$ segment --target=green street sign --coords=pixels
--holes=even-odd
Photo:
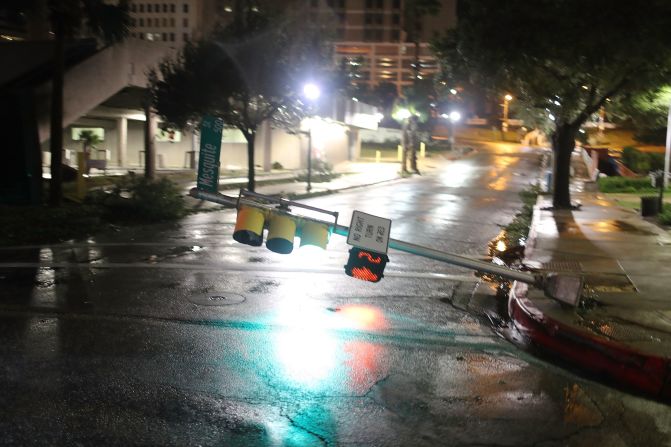
[[[211,116],[204,116],[201,122],[200,133],[200,146],[197,185],[198,189],[211,192],[217,192],[218,188],[218,180],[219,174],[221,142],[223,127],[223,119]]]

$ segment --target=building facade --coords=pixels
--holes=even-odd
[[[405,12],[406,0],[309,0],[307,6],[311,18],[331,25],[335,63],[351,65],[355,83],[373,87],[384,82],[393,83],[399,92],[405,87],[412,85],[415,78],[421,79],[436,74],[439,68],[436,57],[431,51],[429,42],[456,24],[456,0],[441,0],[442,6],[437,14],[416,17],[412,26],[403,22],[409,19]],[[407,29],[412,29],[413,35],[408,35]]]

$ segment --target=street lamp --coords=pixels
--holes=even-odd
[[[449,127],[449,137],[448,141],[449,141],[450,150],[454,148],[455,140],[455,125],[461,118],[461,112],[454,110],[447,114],[443,114],[440,116],[449,121],[450,126]]]
[[[307,133],[308,137],[307,166],[307,192],[309,193],[311,190],[312,147],[312,112],[310,115],[309,127]],[[311,104],[311,108],[313,107],[315,102],[317,101],[321,94],[320,88],[315,83],[306,83],[303,88],[303,93],[305,97]]]
[[[508,94],[507,93],[504,97],[503,111],[502,132],[503,139],[505,142],[505,133],[508,129],[508,118],[509,102],[513,99],[512,95]]]

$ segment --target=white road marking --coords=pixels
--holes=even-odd
[[[311,273],[344,275],[343,268],[329,267],[316,268],[299,266],[295,267],[254,264],[203,264],[169,263],[160,262],[156,263],[135,262],[131,263],[96,262],[73,263],[63,262],[43,262],[37,263],[15,262],[0,263],[0,268],[10,269],[19,268],[70,268],[109,269],[132,268],[167,269],[213,271],[221,273],[228,272],[259,272],[282,273]],[[428,279],[478,283],[479,278],[471,275],[438,273],[411,271],[392,271],[385,272],[385,277]]]

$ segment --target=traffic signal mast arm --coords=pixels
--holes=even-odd
[[[459,255],[449,253],[394,239],[389,239],[389,247],[404,252],[462,267],[502,277],[510,280],[522,282],[544,288],[544,277],[527,272],[520,271]],[[232,197],[216,193],[208,192],[194,188],[190,191],[191,197],[237,208],[241,205],[258,206],[256,202],[240,197]],[[348,236],[349,228],[345,226],[323,221],[322,223],[333,229],[333,233],[346,237]],[[263,195],[254,193],[254,197],[274,199]],[[286,201],[284,202],[291,205],[296,202]],[[308,209],[313,208],[306,205],[299,204]]]

